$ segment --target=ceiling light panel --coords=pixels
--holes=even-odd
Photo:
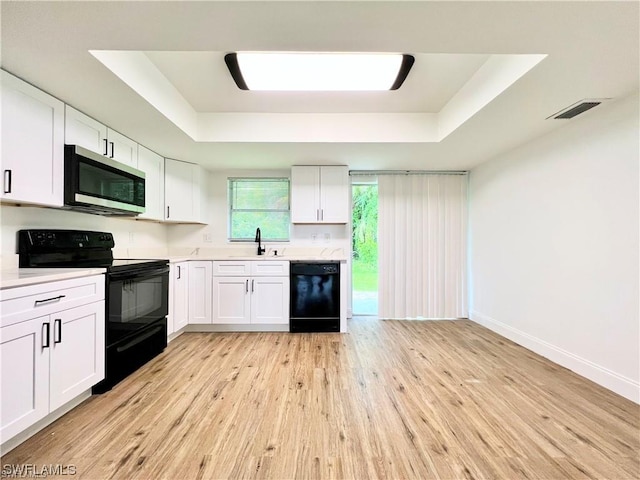
[[[400,54],[340,53],[288,53],[266,52],[227,53],[225,60],[234,79],[239,88],[247,90],[270,91],[369,91],[394,90],[400,87],[407,75],[414,61],[413,56]]]

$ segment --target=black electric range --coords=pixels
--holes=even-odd
[[[32,229],[18,231],[19,267],[24,268],[106,268],[105,317],[105,379],[93,388],[94,393],[101,393],[110,389],[117,383],[164,350],[167,344],[167,331],[169,264],[168,260],[154,259],[113,259],[112,249],[115,245],[113,234],[106,232],[52,229]]]

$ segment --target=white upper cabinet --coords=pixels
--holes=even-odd
[[[171,159],[165,159],[165,197],[164,220],[168,222],[187,223],[202,223],[202,200],[201,198],[203,193],[202,184],[205,173],[198,165]]]
[[[3,201],[26,203],[50,206],[63,206],[64,130],[64,104],[53,97],[7,73],[2,71],[1,107],[2,113],[1,146],[1,157],[3,177],[3,189],[0,197]]]
[[[348,166],[293,166],[291,173],[291,223],[328,223],[332,224],[349,223],[349,189]]]
[[[65,129],[64,133],[65,137],[64,143],[72,145],[78,145],[99,154],[136,168],[138,167],[138,144],[127,137],[107,127],[99,122],[79,111],[67,105],[65,108]]]
[[[67,105],[65,107],[65,143],[71,145],[77,145],[102,155],[108,156],[109,152],[107,136],[107,127],[99,122],[79,111]]]
[[[309,167],[293,166],[291,172],[291,219],[292,223],[320,223],[320,168],[315,166]]]
[[[349,180],[348,167],[344,166],[325,166],[320,168],[320,206],[321,212],[320,219],[322,223],[348,223],[350,206],[349,203]]]
[[[138,158],[139,152],[137,143],[121,134],[107,127],[107,137],[109,149],[109,157],[115,160],[135,168],[138,168]]]
[[[138,218],[154,220],[164,220],[164,171],[165,165],[164,158],[141,145],[138,146],[138,169],[145,173],[145,213],[139,215]]]

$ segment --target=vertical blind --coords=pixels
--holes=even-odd
[[[379,204],[378,243],[379,253],[379,315],[381,319],[429,318],[466,318],[468,313],[466,281],[467,175],[419,175],[378,175]]]

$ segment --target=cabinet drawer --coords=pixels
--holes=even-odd
[[[246,276],[250,275],[251,270],[250,265],[253,262],[245,261],[213,261],[213,276]]]
[[[250,267],[252,276],[289,276],[289,261],[278,261],[266,260],[264,261],[252,261]]]
[[[6,289],[0,292],[0,304],[2,311],[2,316],[0,326],[4,327],[40,316],[46,315],[105,299],[105,275],[97,275],[28,286]]]

